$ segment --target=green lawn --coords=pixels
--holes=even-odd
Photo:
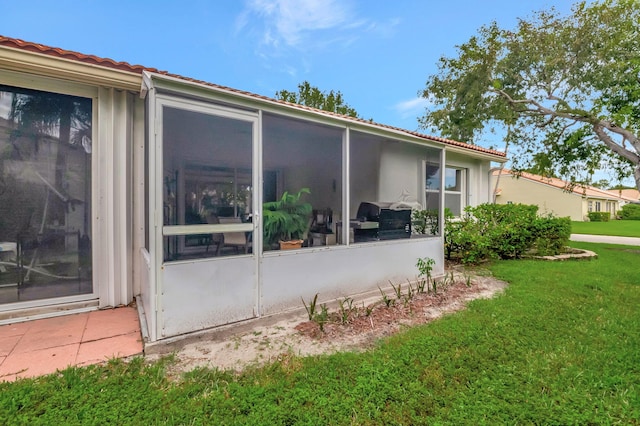
[[[638,269],[640,249],[636,247],[574,243],[573,245],[597,251],[599,259],[556,263],[531,260],[495,262],[490,268],[495,275],[511,283],[505,294],[494,299],[473,301],[466,310],[421,327],[417,327],[381,342],[376,349],[360,354],[348,353],[300,359],[292,357],[282,362],[236,375],[212,370],[197,370],[176,383],[164,376],[169,360],[147,366],[139,361],[128,364],[116,361],[102,367],[72,368],[50,377],[0,384],[0,424],[234,424],[277,425],[286,424],[333,425],[442,424],[465,425],[492,424],[640,424],[640,275]]]
[[[613,220],[615,221],[603,222],[572,222],[572,233],[579,234],[606,235],[619,236],[640,237],[640,221],[634,220]]]

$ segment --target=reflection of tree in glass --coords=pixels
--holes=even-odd
[[[40,145],[40,141],[44,138],[58,140],[56,144],[55,169],[53,182],[49,182],[59,193],[64,193],[69,190],[69,183],[70,179],[82,181],[85,176],[72,175],[64,176],[71,171],[67,170],[67,160],[70,149],[77,149],[82,147],[82,137],[91,138],[91,100],[58,94],[21,90],[22,93],[16,92],[13,97],[10,117],[16,124],[17,135],[11,137],[14,148],[18,150],[19,159],[25,160],[38,152]],[[51,219],[64,223],[64,215],[70,206],[60,202],[52,203]],[[28,139],[32,143],[32,147],[25,146]],[[20,144],[20,135],[24,138]]]
[[[14,241],[19,233],[26,238],[42,234],[45,225],[67,225],[69,213],[74,211],[77,205],[84,204],[84,218],[76,216],[73,225],[87,234],[89,228],[88,201],[90,197],[90,161],[87,157],[91,149],[91,136],[92,100],[88,99],[0,85],[0,95],[5,99],[10,98],[9,110],[4,119],[6,131],[0,134],[0,164],[6,189],[0,196],[0,204],[11,207],[12,224],[5,220],[0,223],[0,229],[9,241]],[[71,160],[71,166],[66,165]]]

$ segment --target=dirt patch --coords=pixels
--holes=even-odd
[[[400,298],[397,291],[390,287],[385,292],[389,301],[387,306],[380,292],[376,297],[360,300],[342,299],[342,309],[337,302],[328,307],[328,320],[321,331],[318,321],[309,321],[306,312],[267,326],[256,326],[251,331],[235,334],[223,340],[210,340],[187,344],[176,352],[176,361],[173,365],[174,374],[189,371],[198,367],[207,367],[240,371],[250,365],[259,365],[270,362],[287,359],[292,355],[305,356],[334,353],[340,351],[359,351],[368,349],[379,339],[397,332],[403,328],[430,322],[446,314],[463,309],[468,301],[480,298],[489,298],[502,291],[507,284],[488,275],[472,275],[450,271],[445,283],[441,278],[436,292],[431,291],[418,292],[415,282],[410,295],[408,282],[400,285]],[[147,359],[155,359],[160,355],[149,355]],[[321,312],[318,305],[316,311]]]

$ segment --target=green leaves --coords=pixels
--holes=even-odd
[[[263,204],[263,218],[264,236],[265,244],[269,245],[277,243],[280,240],[286,241],[301,238],[310,225],[309,220],[312,213],[312,208],[311,204],[301,201],[302,194],[310,194],[309,188],[302,188],[298,193],[292,194],[285,191],[280,200],[269,202]]]
[[[306,80],[298,85],[298,93],[285,90],[276,92],[276,99],[298,104],[322,110],[336,113],[353,117],[358,117],[356,110],[349,106],[344,100],[341,92],[332,90],[327,93],[322,91],[316,87],[311,85]]]
[[[578,172],[586,169],[591,172],[604,160],[621,176],[628,176],[633,168],[640,186],[640,32],[636,30],[640,17],[640,2],[629,0],[605,0],[593,3],[582,2],[575,5],[572,14],[563,16],[553,9],[537,12],[511,29],[499,28],[495,22],[483,27],[465,43],[457,46],[457,57],[442,57],[438,62],[438,73],[428,78],[423,94],[435,106],[418,119],[422,128],[439,131],[443,136],[477,144],[489,135],[492,142],[512,129],[511,141],[523,168],[539,153],[549,152],[577,140],[575,136],[580,133],[579,142],[592,153],[588,160],[576,152],[576,145],[548,157],[554,159],[553,167],[574,176],[570,180],[582,180],[590,176],[577,177]],[[624,159],[616,164],[611,158]]]
[[[447,222],[445,229],[445,241],[448,259],[456,258],[465,263],[477,263],[491,259],[508,259],[519,258],[527,252],[533,249],[546,255],[551,254],[558,254],[568,243],[571,231],[571,221],[567,218],[558,218],[551,215],[541,217],[537,215],[538,206],[533,205],[513,204],[500,205],[496,204],[482,204],[475,207],[466,207],[464,218],[455,222]]]

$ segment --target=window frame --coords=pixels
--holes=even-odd
[[[466,195],[467,191],[467,180],[468,168],[457,166],[445,163],[444,168],[444,173],[438,173],[445,177],[439,184],[437,188],[431,189],[427,188],[428,179],[425,179],[425,198],[427,193],[441,193],[442,195],[445,208],[447,204],[447,196],[454,196],[460,198],[460,213],[456,215],[453,211],[455,217],[461,217],[465,207],[467,206],[467,199]],[[447,181],[446,177],[449,170],[452,170],[456,172],[456,179],[460,188],[459,190],[453,190],[447,189],[446,183]],[[425,176],[426,174],[426,167],[433,166],[436,164],[431,161],[425,161]]]

